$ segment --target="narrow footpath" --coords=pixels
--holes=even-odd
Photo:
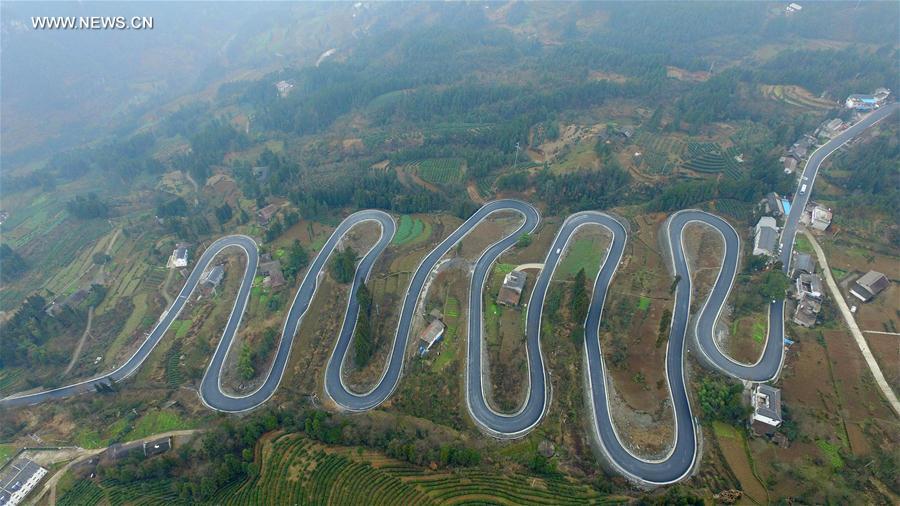
[[[895,412],[900,416],[900,402],[886,380],[867,343],[843,297],[832,275],[824,253],[814,236],[804,229],[803,232],[814,248],[833,299],[834,299],[862,354],[877,384]]]

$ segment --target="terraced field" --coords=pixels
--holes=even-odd
[[[474,504],[593,504],[612,503],[617,501],[602,496],[591,488],[572,484],[562,478],[541,479],[523,475],[506,475],[474,469],[431,472],[375,454],[359,454],[348,449],[327,447],[295,434],[282,436],[266,445],[260,474],[257,478],[225,488],[213,499],[212,503],[228,505],[263,504],[377,504],[382,505]]]
[[[643,171],[649,174],[658,175],[669,175],[673,172],[673,168],[679,164],[687,148],[687,143],[676,137],[660,135],[656,133],[640,130],[634,134],[634,142],[641,148]]]
[[[760,89],[764,97],[801,108],[820,111],[834,108],[837,104],[833,102],[815,97],[808,91],[800,86],[786,85],[762,85]]]
[[[0,396],[15,392],[21,390],[24,386],[24,379],[21,375],[9,368],[6,368],[0,371]]]
[[[721,147],[716,143],[696,142],[692,142],[688,144],[687,152],[688,160],[683,164],[684,168],[698,172],[705,173],[715,173],[724,171],[726,167],[726,156]]]
[[[424,180],[435,184],[450,183],[457,183],[463,181],[463,176],[464,172],[462,167],[464,160],[460,158],[440,158],[436,159],[427,159],[416,163],[415,172]]]
[[[188,504],[179,499],[170,480],[161,479],[136,481],[128,484],[121,484],[109,481],[101,481],[99,484],[89,480],[79,480],[74,487],[61,496],[56,503],[60,506],[87,506],[101,504],[114,506],[127,504],[129,505]]]

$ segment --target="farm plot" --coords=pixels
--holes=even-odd
[[[412,504],[421,505],[464,502],[498,504],[560,504],[617,502],[612,498],[606,498],[589,487],[572,484],[562,477],[542,479],[516,474],[509,475],[473,469],[455,471],[432,472],[368,452],[362,455],[342,448],[325,446],[307,439],[298,434],[288,434],[266,444],[258,476],[241,484],[228,487],[214,497],[212,503],[227,505],[262,504]]]
[[[392,242],[394,245],[402,245],[416,241],[427,239],[431,233],[431,225],[418,218],[414,218],[408,215],[402,215],[398,221],[397,230]]]
[[[435,184],[450,183],[458,183],[463,181],[464,177],[463,165],[464,160],[460,158],[439,158],[422,160],[415,165],[415,172],[424,180]]]
[[[837,104],[833,102],[815,97],[809,91],[802,87],[793,85],[762,85],[760,89],[763,95],[767,98],[781,102],[800,108],[822,111],[834,108]]]
[[[720,199],[715,202],[715,208],[714,210],[726,216],[731,217],[738,221],[743,222],[749,220],[753,211],[753,204],[732,199]]]
[[[687,143],[676,137],[659,135],[641,130],[634,135],[634,142],[640,147],[642,155],[642,161],[645,173],[656,175],[670,175],[674,167],[678,165],[686,149]]]
[[[22,390],[25,384],[24,377],[19,371],[15,371],[11,368],[7,367],[0,371],[0,396],[3,396]]]
[[[716,173],[724,171],[727,164],[725,151],[716,143],[708,143],[692,142],[688,144],[687,153],[688,161],[683,164],[684,168],[697,172],[706,173]]]
[[[441,370],[455,358],[455,352],[456,348],[453,344],[458,335],[459,325],[460,303],[455,297],[446,297],[443,311],[446,328],[444,340],[445,344],[442,348],[439,356],[437,357],[432,365],[432,370],[436,372]]]

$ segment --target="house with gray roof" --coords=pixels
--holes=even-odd
[[[891,283],[884,274],[876,271],[870,271],[858,279],[849,292],[863,302],[868,302],[878,294],[887,288]]]
[[[752,391],[751,400],[753,407],[753,413],[751,419],[751,424],[755,432],[766,434],[772,434],[782,423],[781,400],[780,389],[764,384],[757,384]]]
[[[775,256],[777,252],[778,232],[778,228],[774,217],[765,216],[761,217],[755,228],[754,246],[753,255]]]
[[[795,277],[802,273],[809,274],[813,274],[815,271],[816,263],[811,255],[803,253],[794,252],[791,265],[792,269],[792,276]]]

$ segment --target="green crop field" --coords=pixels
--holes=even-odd
[[[438,159],[429,159],[423,160],[417,163],[416,172],[423,180],[436,184],[449,183],[457,183],[463,181],[464,177],[462,165],[463,165],[463,159],[457,158],[440,158]]]
[[[427,239],[431,232],[431,225],[424,222],[418,218],[413,218],[408,215],[402,215],[398,221],[397,230],[392,242],[394,245],[403,245],[412,242]]]
[[[458,335],[459,323],[458,321],[460,308],[459,301],[453,297],[448,297],[445,301],[443,310],[444,318],[444,323],[447,325],[444,337],[444,345],[440,347],[440,353],[432,365],[432,370],[436,372],[441,370],[455,358],[456,354],[455,340]]]
[[[183,381],[183,373],[180,362],[180,358],[182,350],[182,342],[179,340],[174,342],[167,352],[165,358],[165,377],[167,385],[173,388],[179,387]]]

